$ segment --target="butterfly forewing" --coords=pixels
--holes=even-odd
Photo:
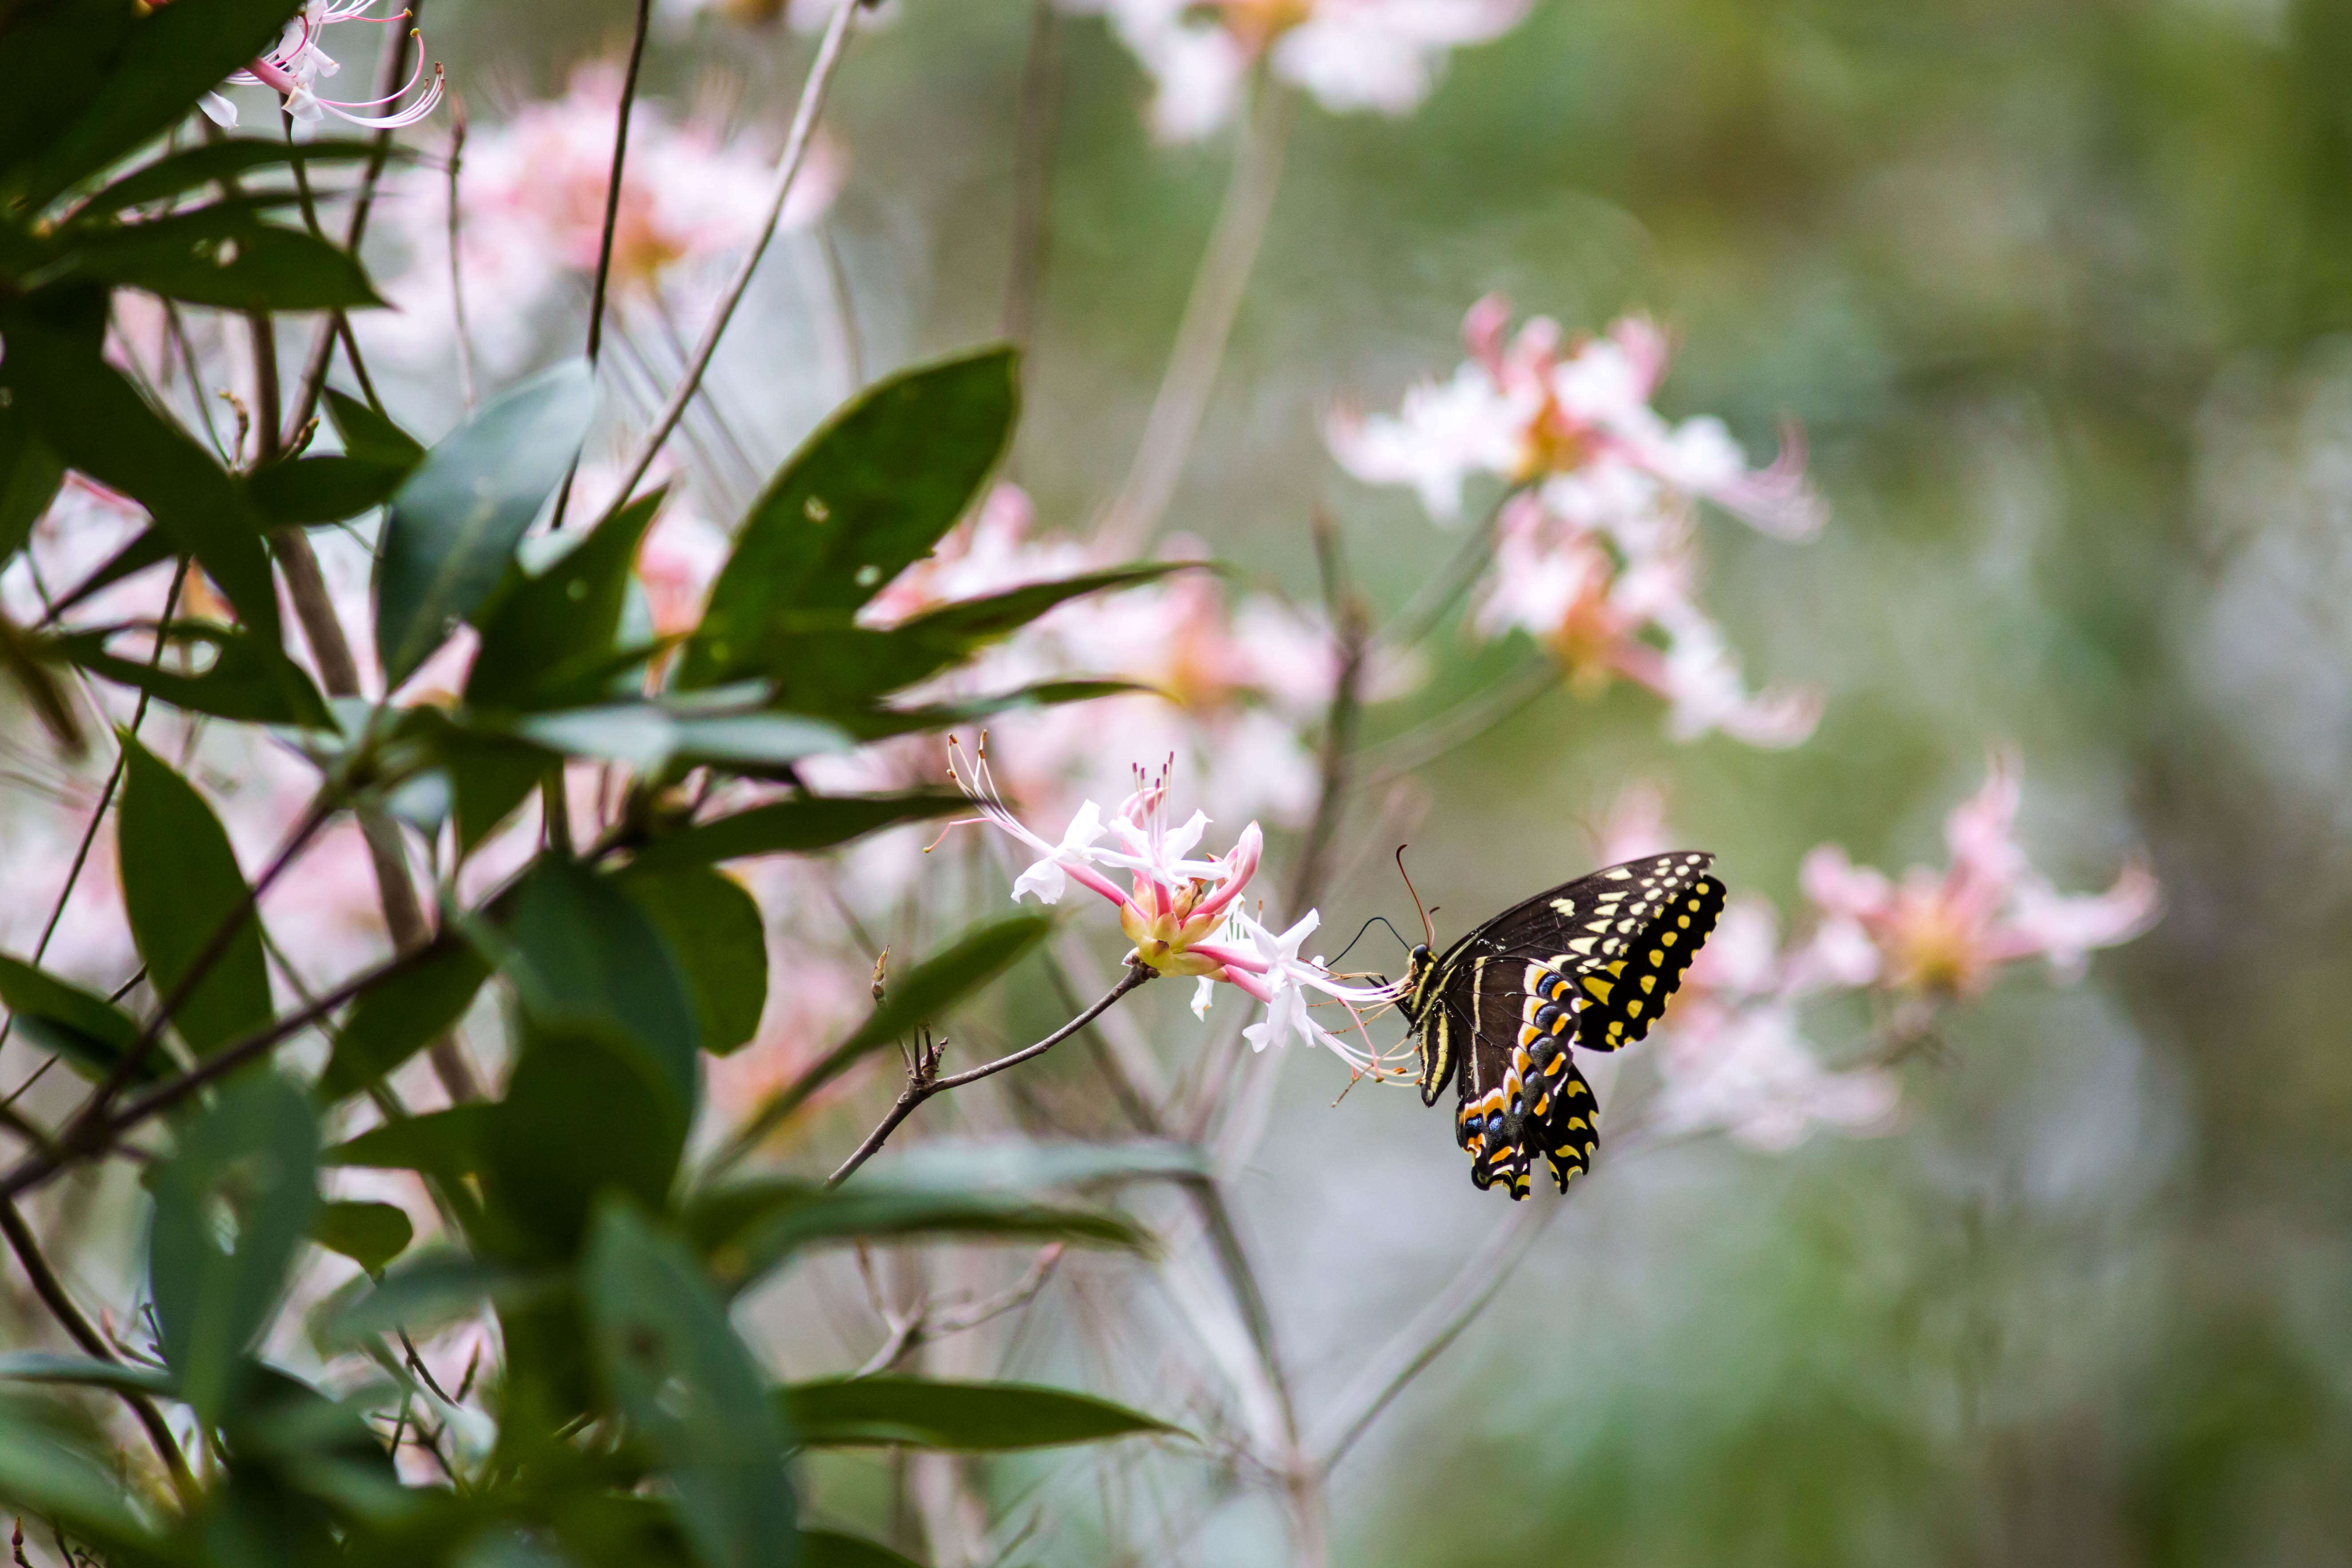
[[[1597,1142],[1594,1098],[1566,1049],[1570,1040],[1591,1049],[1612,1050],[1646,1036],[1723,910],[1724,888],[1708,872],[1712,856],[1685,850],[1612,866],[1532,898],[1478,927],[1416,974],[1405,1005],[1422,1045],[1423,1101],[1433,1104],[1449,1079],[1458,1080],[1456,1138],[1473,1155],[1473,1180],[1482,1188],[1502,1182],[1517,1197],[1525,1195],[1534,1158],[1543,1155],[1560,1187],[1589,1167]]]

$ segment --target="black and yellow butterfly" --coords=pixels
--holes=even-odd
[[[1723,911],[1726,889],[1709,872],[1711,854],[1678,850],[1610,867],[1538,895],[1485,922],[1435,958],[1427,943],[1413,947],[1401,1002],[1421,1054],[1423,1100],[1432,1106],[1458,1071],[1457,1141],[1473,1154],[1472,1180],[1482,1190],[1502,1181],[1516,1200],[1526,1197],[1535,1152],[1544,1153],[1560,1190],[1590,1166],[1597,1143],[1597,1103],[1566,1047],[1570,1039],[1589,1049],[1609,1052],[1644,1037]]]

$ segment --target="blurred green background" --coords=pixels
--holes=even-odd
[[[1456,55],[1434,100],[1403,121],[1302,110],[1273,228],[1172,523],[1292,593],[1313,594],[1308,511],[1331,507],[1375,595],[1392,606],[1454,549],[1406,495],[1356,486],[1323,455],[1317,423],[1337,397],[1385,407],[1412,378],[1451,370],[1462,310],[1489,289],[1583,331],[1643,308],[1678,334],[1667,413],[1722,412],[1759,454],[1784,412],[1803,420],[1833,520],[1819,542],[1791,549],[1710,521],[1708,598],[1757,679],[1819,683],[1829,715],[1811,743],[1786,754],[1664,742],[1652,700],[1560,694],[1423,775],[1433,808],[1414,837],[1425,892],[1465,919],[1589,863],[1588,825],[1629,779],[1662,781],[1684,838],[1717,849],[1733,886],[1790,905],[1798,858],[1823,840],[1888,868],[1942,859],[1941,815],[1979,783],[1989,743],[2014,742],[2026,761],[2025,842],[2062,888],[2093,889],[2143,850],[2166,886],[2167,919],[2067,991],[2025,973],[1951,1018],[1937,1058],[1906,1068],[1910,1120],[1895,1136],[1765,1158],[1715,1145],[1628,1163],[1586,1186],[1502,1300],[1333,1478],[1339,1560],[1364,1563],[2352,1563],[2352,6],[2313,0],[1551,1],[1501,44]],[[1155,147],[1140,121],[1149,82],[1097,21],[1066,20],[1048,257],[1016,470],[1049,526],[1076,531],[1124,470],[1223,184],[1227,146]],[[876,366],[993,336],[1004,291],[1018,87],[1033,18],[1023,0],[904,0],[896,24],[856,41],[831,118],[853,163],[835,223]],[[1294,1066],[1244,1215],[1311,1398],[1456,1270],[1508,1205],[1470,1190],[1438,1118],[1398,1093],[1347,1100],[1321,1063]],[[625,40],[620,0],[431,0],[430,40],[480,115],[559,87],[569,64]],[[809,47],[788,33],[669,32],[646,79],[679,106],[723,85],[751,119],[781,120]],[[1202,1561],[1253,1561],[1279,1549],[1269,1518],[1247,1513],[1187,1548]],[[1364,871],[1324,900],[1329,926],[1401,909],[1394,879]],[[1373,724],[1399,729],[1477,678],[1467,647],[1445,647],[1429,690]],[[1860,1049],[1860,1020],[1816,1020],[1825,1055]]]

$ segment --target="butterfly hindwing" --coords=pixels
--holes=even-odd
[[[1725,891],[1709,872],[1712,856],[1685,851],[1622,863],[1539,894],[1484,923],[1414,974],[1404,1005],[1422,1044],[1423,1101],[1433,1103],[1450,1079],[1457,1082],[1456,1138],[1473,1156],[1473,1181],[1483,1189],[1502,1182],[1516,1198],[1525,1196],[1534,1159],[1541,1153],[1560,1187],[1589,1167],[1597,1142],[1597,1106],[1567,1047],[1612,1051],[1646,1035],[1722,911]]]

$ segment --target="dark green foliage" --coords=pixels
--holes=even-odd
[[[130,1051],[140,1035],[138,1023],[109,1001],[16,959],[0,954],[0,998],[15,1020],[16,1031],[44,1049],[57,1052],[77,1071],[94,1080],[103,1080]],[[140,1080],[150,1081],[166,1075],[169,1062],[152,1052],[135,1070]]]
[[[433,1040],[452,1028],[464,1015],[489,973],[489,965],[473,947],[462,942],[446,939],[420,962],[360,997],[337,1033],[333,1053],[320,1079],[320,1092],[331,1100],[356,1092],[394,1070]]]
[[[207,1422],[225,1416],[248,1384],[246,1352],[267,1325],[314,1212],[319,1131],[308,1097],[275,1073],[257,1072],[236,1079],[181,1130],[174,1157],[155,1168],[148,1180],[155,1201],[148,1269],[164,1355],[183,1397]],[[224,1228],[222,1212],[233,1217],[233,1226]]]
[[[325,730],[333,727],[323,699],[307,675],[275,648],[238,627],[205,622],[175,622],[160,633],[173,655],[168,664],[120,657],[105,650],[113,634],[104,630],[69,635],[57,645],[65,658],[94,674],[137,689],[185,710],[240,721]],[[173,668],[184,660],[201,664],[201,674]]]
[[[117,830],[126,913],[158,994],[172,997],[215,949],[218,932],[231,932],[173,1015],[172,1025],[198,1056],[207,1055],[269,1024],[273,1007],[259,916],[224,827],[192,785],[127,735],[123,738],[126,765]]]
[[[832,847],[888,826],[950,815],[969,808],[970,802],[959,793],[919,791],[895,795],[866,797],[808,796],[772,802],[698,824],[656,840],[638,852],[634,864],[642,868],[687,866],[782,853],[802,853]]]
[[[296,457],[270,465],[251,476],[247,487],[256,506],[276,522],[298,524],[327,523],[354,517],[387,501],[424,458],[424,448],[383,416],[331,388],[324,395],[345,448],[341,454]]]
[[[381,304],[360,264],[346,252],[306,232],[263,221],[250,205],[222,202],[172,216],[129,225],[74,226],[58,237],[71,257],[60,275],[135,289],[190,304],[237,310],[303,310],[359,308]]]
[[[388,678],[397,686],[488,599],[506,574],[525,531],[553,494],[577,457],[596,402],[593,382],[583,362],[560,365],[492,402],[432,449],[394,496],[380,552],[375,590],[378,652]]]
[[[927,553],[971,503],[1009,441],[1017,406],[1016,356],[1011,350],[996,349],[897,374],[868,389],[806,442],[755,504],[717,583],[680,676],[682,686],[710,686],[749,675],[779,674],[775,638],[790,637],[802,616],[847,616],[906,566]]]
[[[352,1259],[371,1273],[378,1272],[405,1250],[413,1237],[413,1226],[403,1209],[382,1202],[343,1202],[322,1203],[313,1216],[309,1234],[320,1245]]]
[[[751,1041],[768,998],[768,957],[763,921],[758,904],[740,882],[713,868],[688,864],[667,868],[635,867],[618,879],[620,887],[655,925],[684,974],[694,1006],[701,1048],[717,1056],[729,1054]]]
[[[964,1451],[1004,1451],[1094,1442],[1131,1435],[1175,1433],[1173,1426],[1115,1404],[1059,1390],[1013,1383],[959,1383],[887,1375],[791,1384],[777,1391],[776,1398],[799,1442],[807,1447],[899,1445]]]
[[[594,701],[611,679],[606,668],[617,632],[638,547],[667,493],[657,489],[613,512],[558,559],[530,576],[513,569],[509,582],[479,620],[481,644],[464,696],[470,706],[525,710],[562,707]]]

